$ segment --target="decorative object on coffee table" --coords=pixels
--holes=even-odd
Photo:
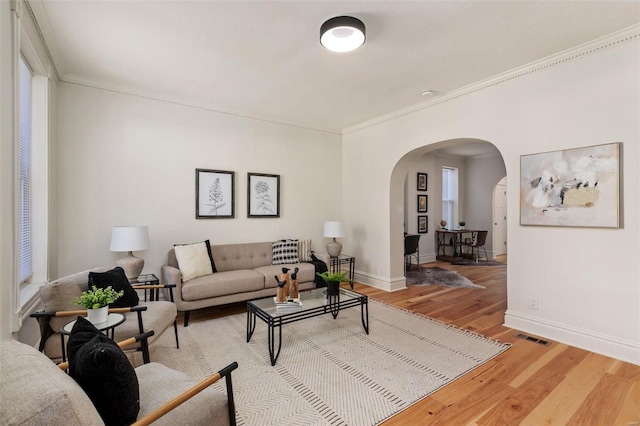
[[[144,266],[144,260],[133,255],[132,251],[139,251],[149,249],[149,235],[147,226],[113,226],[110,247],[110,251],[115,252],[128,252],[127,256],[116,261],[115,264],[123,268],[128,279],[133,279],[139,276]]]
[[[325,282],[327,286],[327,295],[335,295],[339,294],[340,282],[350,281],[347,273],[341,271],[339,272],[327,272],[321,273],[317,273]]]
[[[344,223],[339,221],[325,221],[324,224],[323,236],[334,239],[326,244],[326,250],[330,257],[336,257],[340,255],[342,248],[342,244],[336,241],[336,238],[341,238],[345,236],[345,230]]]
[[[289,268],[287,268],[283,267],[278,282],[283,281],[285,282],[283,289],[285,296],[285,297],[289,297],[291,281],[290,282]]]
[[[276,295],[276,303],[282,303],[286,302],[287,298],[287,296],[285,293],[284,289],[286,282],[286,280],[281,281],[278,277],[279,276],[274,276],[278,286],[277,288]]]
[[[294,299],[298,299],[299,297],[299,283],[297,279],[297,272],[298,274],[300,268],[296,267],[293,272],[290,276],[290,287],[289,298]]]

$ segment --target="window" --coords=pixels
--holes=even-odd
[[[454,229],[458,214],[457,213],[458,187],[458,169],[447,167],[442,167],[442,217],[447,223],[447,227],[450,229]]]
[[[27,282],[31,277],[33,273],[32,238],[32,141],[32,86],[33,76],[30,68],[22,56],[20,56],[19,67],[19,198],[19,279],[21,284]]]

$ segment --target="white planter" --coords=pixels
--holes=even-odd
[[[87,309],[87,317],[89,321],[93,324],[97,324],[102,323],[107,321],[108,313],[108,306],[97,309]]]

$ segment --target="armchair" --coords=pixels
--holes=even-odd
[[[5,423],[14,425],[45,424],[52,426],[104,425],[103,420],[87,395],[76,381],[63,371],[68,365],[57,366],[44,355],[28,345],[10,339],[0,341],[0,419]],[[235,425],[235,409],[231,377],[231,372],[239,366],[234,362],[202,381],[197,383],[183,373],[153,362],[134,368],[139,386],[140,408],[136,425],[147,425],[151,423],[171,425],[177,424],[200,425],[210,425],[214,424]],[[226,394],[220,390],[209,386],[224,377],[226,381]],[[149,336],[140,335],[119,344],[139,344]]]
[[[60,329],[71,320],[69,316],[78,316],[78,307],[71,302],[87,289],[89,272],[105,272],[109,268],[95,268],[61,278],[43,286],[39,290],[39,294],[44,310],[31,314],[39,323],[41,336],[39,350],[43,352],[50,358],[54,360],[62,360],[62,350]],[[176,320],[177,314],[176,304],[171,301],[155,301],[146,302],[140,301],[138,305],[130,308],[111,308],[108,312],[118,312],[123,313],[126,319],[124,323],[115,328],[114,337],[115,341],[123,340],[150,330],[155,330],[155,335],[149,339],[150,345],[165,330],[173,323],[176,340],[176,346],[179,347],[178,333]],[[137,289],[149,288],[152,292],[159,287],[167,290],[172,298],[173,285],[147,285],[133,287]],[[148,353],[139,341],[131,349],[142,351],[144,359],[148,362]]]

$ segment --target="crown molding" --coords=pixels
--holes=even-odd
[[[96,89],[118,94],[159,102],[167,103],[192,108],[248,119],[276,124],[313,131],[338,135],[342,134],[339,129],[310,125],[310,124],[284,120],[272,117],[244,113],[222,108],[215,105],[199,102],[189,98],[168,96],[158,92],[135,88],[128,86],[72,74],[64,74],[61,79],[62,83]]]
[[[42,0],[23,0],[30,14],[39,36],[50,61],[54,72],[54,73],[59,81],[64,72],[61,63],[58,59],[60,55],[57,50],[57,46],[46,11],[42,3]]]
[[[542,59],[463,87],[420,103],[412,105],[341,130],[343,135],[360,130],[431,107],[463,97],[519,78],[528,76],[533,73],[540,72],[582,58],[636,39],[640,38],[640,24],[636,24],[605,36],[552,55]]]

